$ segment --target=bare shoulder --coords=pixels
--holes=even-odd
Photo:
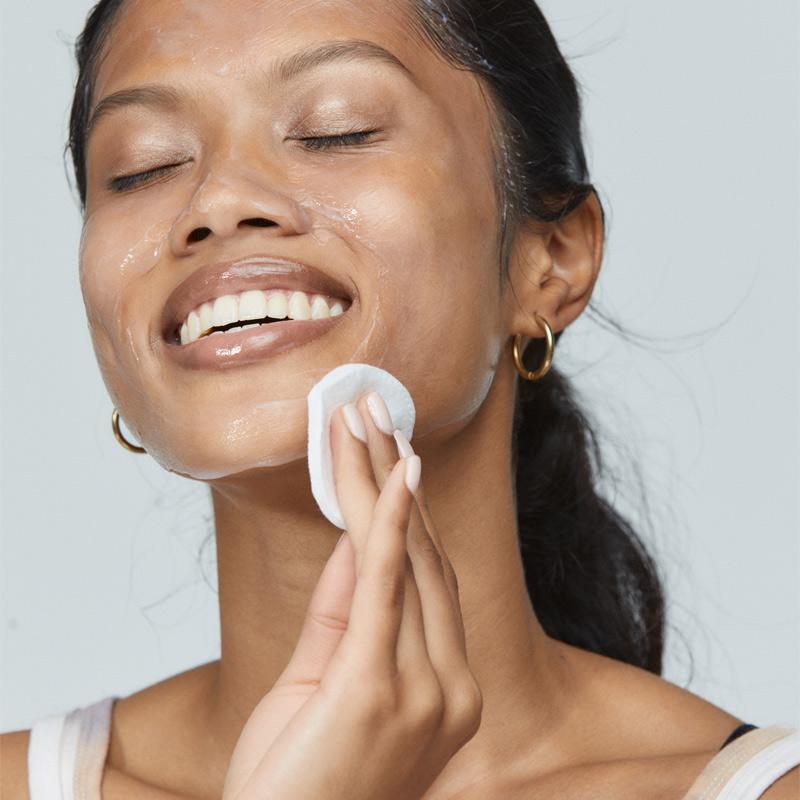
[[[171,751],[162,745],[167,740],[173,749],[180,740],[180,724],[193,717],[185,709],[197,695],[197,685],[208,683],[208,673],[214,662],[190,669],[117,701],[111,719],[112,731],[108,758],[104,768],[102,797],[107,798],[123,797],[127,800],[177,800],[178,795],[161,791],[143,781],[136,781],[118,766],[140,757],[143,765],[159,767],[164,759],[169,760]],[[0,800],[30,800],[28,766],[28,754],[31,730],[27,729],[8,732],[0,734]],[[186,711],[177,724],[172,721],[180,709]],[[165,732],[161,738],[153,735],[153,729]]]
[[[617,759],[645,759],[666,756],[686,756],[699,757],[703,754],[717,752],[729,734],[744,722],[748,722],[686,689],[644,669],[568,645],[561,645],[562,656],[569,661],[580,692],[580,708],[586,710],[585,741],[589,751],[583,753],[587,761],[605,761]]]
[[[531,762],[525,786],[518,785],[526,798],[583,798],[589,796],[598,800],[680,800],[719,750],[730,733],[745,721],[688,690],[646,670],[572,646],[559,643],[559,654],[573,683],[572,706],[564,727],[569,734],[558,743],[559,760],[549,766]],[[782,800],[782,794],[764,795],[771,800]]]
[[[5,800],[29,800],[27,759],[30,736],[30,730],[19,730],[0,734],[0,799]]]
[[[800,795],[800,767],[795,767],[780,778],[774,783],[770,787],[766,792],[762,794],[762,800],[796,800]]]

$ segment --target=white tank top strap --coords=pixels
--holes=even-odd
[[[757,800],[779,778],[800,764],[800,730],[787,725],[777,724],[750,730],[727,745],[712,758],[692,785],[683,800]]]
[[[100,787],[110,739],[111,713],[116,696],[108,696],[90,705],[74,709],[66,713],[49,715],[36,721],[31,729],[28,752],[29,800],[101,800]]]

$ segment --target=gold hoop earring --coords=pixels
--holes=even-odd
[[[521,334],[516,334],[514,338],[513,349],[513,355],[515,366],[520,375],[527,380],[537,380],[543,377],[549,370],[552,363],[554,351],[554,337],[551,327],[543,317],[534,311],[534,316],[545,331],[546,337],[546,352],[542,365],[535,371],[528,371],[522,363],[520,352]]]
[[[137,453],[146,453],[146,450],[142,447],[133,444],[124,438],[121,432],[119,422],[119,413],[115,407],[112,413],[112,427],[115,437],[119,443],[129,451]]]

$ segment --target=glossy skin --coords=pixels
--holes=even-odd
[[[80,258],[81,280],[97,356],[113,399],[124,420],[152,456],[168,469],[201,479],[226,478],[257,467],[289,464],[305,457],[305,396],[316,381],[340,362],[361,361],[386,368],[408,387],[418,406],[417,438],[435,431],[450,437],[468,422],[487,392],[509,330],[513,308],[499,290],[493,237],[486,234],[497,226],[487,113],[475,78],[455,72],[409,41],[406,20],[374,3],[250,3],[193,2],[186,4],[138,0],[125,7],[97,77],[97,100],[123,88],[155,82],[174,84],[196,100],[179,112],[138,108],[114,111],[97,122],[88,143],[88,195]],[[210,373],[175,368],[161,351],[160,316],[167,295],[184,277],[205,263],[264,252],[310,263],[353,287],[354,305],[334,335],[244,369]],[[368,39],[396,53],[418,78],[374,60],[337,61],[269,85],[265,73],[272,62],[329,39]],[[366,143],[321,151],[302,144],[300,137],[379,129]],[[181,165],[130,191],[117,195],[104,187],[109,179],[172,163]],[[246,223],[254,218],[275,223],[269,228]],[[193,233],[206,228],[212,234],[198,242]],[[445,352],[448,363],[432,370]]]
[[[641,670],[555,642],[544,634],[527,597],[517,545],[509,446],[516,373],[511,356],[512,335],[543,336],[530,312],[537,310],[557,332],[578,318],[591,296],[603,260],[600,209],[591,199],[559,225],[529,226],[515,237],[508,284],[498,278],[488,109],[475,76],[448,66],[413,36],[401,4],[378,0],[313,2],[132,0],[124,7],[99,70],[95,101],[119,89],[153,81],[173,84],[197,98],[177,112],[136,107],[116,111],[100,121],[89,142],[87,211],[80,255],[81,282],[98,360],[113,400],[133,433],[164,467],[210,483],[217,532],[222,657],[117,701],[103,786],[104,798],[220,798],[242,731],[295,653],[309,602],[340,533],[320,515],[310,492],[305,462],[305,396],[315,381],[338,363],[357,360],[379,365],[399,377],[416,400],[417,422],[412,444],[421,457],[427,509],[457,580],[468,662],[482,698],[480,727],[440,769],[424,792],[425,800],[496,798],[679,798],[739,719],[694,695]],[[192,271],[213,260],[264,251],[316,265],[352,285],[355,297],[349,320],[321,339],[240,370],[182,371],[163,358],[157,323],[166,296]],[[366,38],[394,53],[415,76],[373,61],[332,62],[265,90],[264,69],[277,59],[324,40]],[[319,152],[307,151],[296,137],[369,128],[382,130],[371,143]],[[400,759],[392,748],[366,754],[361,740],[352,739],[352,750],[392,797]],[[104,185],[112,177],[180,161],[182,165],[126,194],[112,194]],[[23,797],[25,732],[4,737],[18,788]],[[296,762],[321,775],[332,767],[322,747]],[[275,223],[267,228],[251,224],[255,217]]]

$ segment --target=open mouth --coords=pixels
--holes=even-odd
[[[203,338],[272,324],[278,322],[295,322],[323,320],[344,314],[351,302],[344,298],[293,289],[279,289],[271,288],[266,290],[252,289],[236,294],[228,294],[203,303],[191,310],[179,326],[175,327],[171,333],[171,344],[185,346]]]

